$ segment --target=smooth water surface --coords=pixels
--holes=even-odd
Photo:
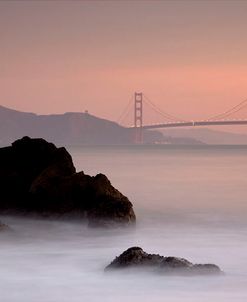
[[[149,146],[107,147],[87,147],[69,148],[78,171],[83,170],[86,174],[94,175],[101,172],[107,175],[113,184],[133,202],[137,218],[137,225],[135,229],[126,229],[106,230],[90,229],[78,222],[36,221],[10,217],[0,217],[1,220],[11,226],[12,231],[0,234],[0,296],[2,302],[34,302],[129,301],[167,301],[171,302],[186,301],[195,302],[247,301],[247,147],[235,147],[199,146],[193,147]],[[226,273],[222,276],[171,277],[145,273],[130,274],[121,272],[116,274],[104,273],[104,267],[125,249],[131,246],[140,246],[147,252],[184,257],[195,263],[216,263]]]

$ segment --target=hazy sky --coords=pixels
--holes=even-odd
[[[42,113],[58,113],[68,111],[83,111],[87,109],[92,114],[116,120],[128,102],[134,91],[142,91],[154,102],[167,112],[187,118],[201,118],[216,114],[234,105],[247,97],[247,1],[207,0],[185,1],[119,1],[0,1],[0,104],[21,110]]]

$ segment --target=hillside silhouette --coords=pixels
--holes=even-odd
[[[0,106],[0,145],[7,145],[15,140],[25,136],[36,137],[40,137],[59,145],[97,145],[120,144],[133,144],[133,130],[121,126],[114,122],[104,119],[96,117],[88,113],[70,112],[62,114],[40,115],[32,113],[22,112],[4,107],[5,106]],[[164,139],[163,134],[157,131],[144,131],[144,139],[145,143],[153,143]]]

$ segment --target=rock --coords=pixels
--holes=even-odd
[[[104,226],[110,222],[116,223],[114,222],[129,224],[135,220],[135,214],[132,205],[127,197],[123,196],[120,192],[113,187],[110,182],[106,176],[102,174],[99,174],[91,179],[89,187],[91,188],[91,202],[89,206],[88,215],[90,226],[96,226],[100,225]],[[111,218],[111,220],[108,219]]]
[[[106,267],[106,270],[111,269],[118,269],[134,267],[145,267],[143,266],[159,267],[164,258],[164,257],[159,255],[153,254],[149,254],[143,251],[143,249],[139,247],[131,247],[125,251],[119,256],[115,258],[115,259],[111,264]]]
[[[0,202],[0,212],[9,212],[11,213],[37,215],[49,217],[64,217],[73,216],[87,218],[90,226],[95,226],[123,224],[127,225],[135,223],[135,216],[131,202],[115,188],[111,184],[107,177],[103,174],[99,174],[94,177],[86,175],[82,172],[77,173],[73,164],[72,158],[65,148],[57,148],[54,144],[49,143],[42,139],[33,139],[26,137],[13,143],[11,147],[0,148],[0,184],[3,197]]]
[[[192,268],[195,273],[204,274],[215,274],[222,273],[222,272],[217,265],[213,264],[195,264]]]
[[[63,177],[57,176],[53,169],[48,169],[33,181],[30,190],[31,200],[36,200],[36,208],[38,205],[40,211],[48,214],[46,215],[57,214],[78,215],[82,217],[86,215],[90,226],[106,226],[114,224],[132,224],[135,220],[135,215],[131,204],[127,197],[123,196],[120,192],[113,187],[105,175],[99,174],[94,177],[86,175],[82,172],[76,173],[70,176]]]
[[[6,225],[0,222],[0,232],[7,230],[9,230],[9,227]]]
[[[2,196],[0,204],[0,209],[7,209],[21,211],[27,211],[26,204],[28,198],[27,194],[34,179],[43,171],[48,167],[56,166],[60,175],[70,175],[76,172],[70,155],[64,148],[57,148],[52,143],[48,143],[42,139],[32,139],[25,137],[22,139],[14,142],[11,147],[0,148],[0,178],[1,194]]]
[[[193,264],[187,260],[183,258],[174,257],[168,256],[170,257],[164,257],[163,261],[161,263],[160,268],[165,271],[176,269],[177,270],[183,269],[182,270],[186,269],[190,268],[189,269],[193,267]]]
[[[157,254],[149,254],[143,251],[143,249],[139,247],[131,247],[125,251],[119,256],[114,259],[105,269],[106,271],[119,269],[136,268],[150,269],[150,268],[158,273],[167,274],[187,274],[191,275],[196,274],[218,274],[222,273],[219,267],[213,264],[194,264],[185,259],[176,257],[167,257],[161,256]]]

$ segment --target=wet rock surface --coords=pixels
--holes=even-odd
[[[28,136],[14,142],[11,147],[0,148],[0,184],[2,196],[0,203],[0,213],[4,213],[32,215],[37,215],[47,217],[74,217],[87,218],[90,226],[106,226],[120,224],[128,225],[135,223],[135,216],[132,205],[128,198],[113,187],[107,177],[103,174],[99,174],[93,177],[86,175],[82,172],[77,173],[73,164],[72,158],[65,148],[57,148],[54,144],[49,143],[42,139],[31,139]]]
[[[105,269],[105,271],[127,269],[145,269],[152,270],[158,273],[165,274],[192,275],[196,274],[200,275],[205,274],[221,274],[222,272],[219,267],[213,264],[194,264],[183,258],[173,257],[166,257],[156,254],[149,254],[145,252],[142,248],[138,247],[131,247],[125,251],[119,256],[114,259]]]

